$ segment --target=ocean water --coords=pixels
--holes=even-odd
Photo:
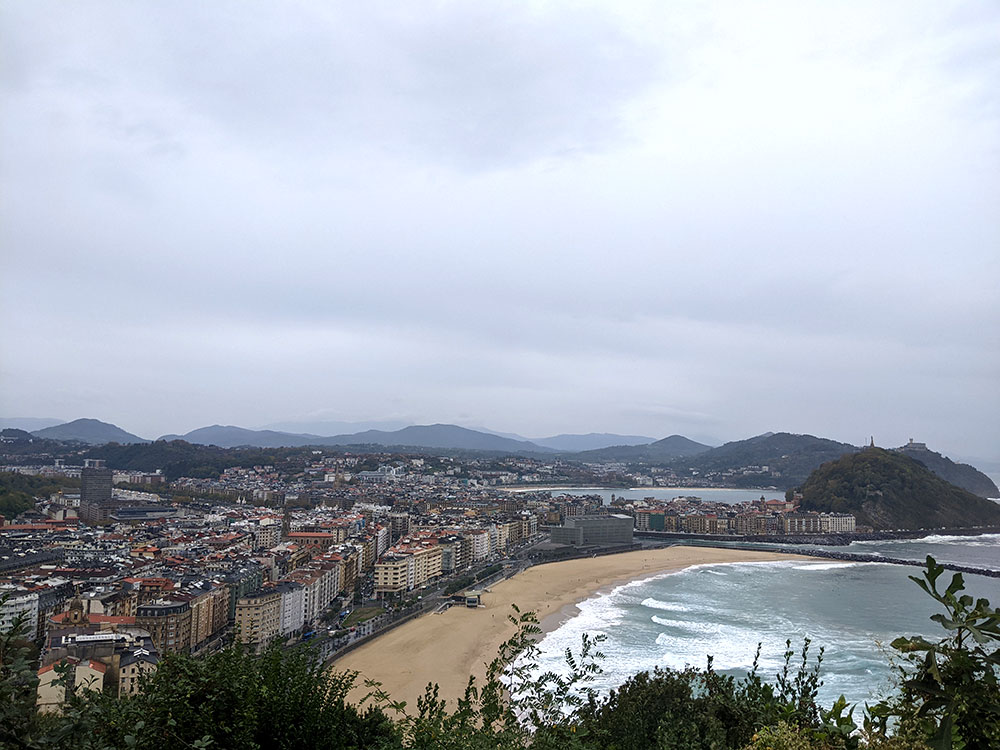
[[[604,692],[619,685],[634,673],[659,666],[682,668],[687,664],[703,668],[710,653],[716,670],[741,677],[751,666],[760,642],[759,674],[771,681],[782,666],[786,638],[798,653],[806,636],[811,639],[811,656],[824,647],[820,701],[827,706],[843,693],[852,703],[872,702],[890,689],[892,648],[888,644],[899,635],[943,636],[945,630],[928,618],[940,609],[907,575],[919,575],[920,568],[879,563],[785,561],[698,566],[682,571],[629,582],[580,604],[580,613],[542,639],[539,668],[566,672],[563,654],[568,647],[578,651],[582,634],[605,634],[603,672],[593,686]],[[938,558],[1000,568],[1000,534],[955,540],[951,536],[914,542],[881,542],[888,556],[922,559],[928,552]],[[966,574],[966,592],[1000,604],[1000,579]]]

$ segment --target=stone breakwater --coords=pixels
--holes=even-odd
[[[925,568],[925,562],[911,559],[892,558],[880,555],[851,553],[838,551],[822,550],[811,550],[807,553],[811,556],[856,562],[863,562],[886,563],[911,566]],[[946,569],[957,572],[1000,578],[1000,570],[980,567],[956,564],[942,561],[937,562]]]
[[[903,565],[921,568],[925,567],[925,561],[892,557],[876,554],[867,554],[817,549],[810,549],[801,553],[809,556],[853,562],[864,562]],[[937,563],[946,569],[956,572],[979,575],[995,578],[1000,578],[1000,569],[996,569],[965,565],[941,561]],[[778,551],[772,546],[758,546],[751,543],[743,543],[744,537],[736,537],[741,543],[739,548],[758,551]],[[707,547],[732,548],[721,540],[711,540],[699,539],[699,546]],[[785,544],[789,542],[782,540]]]
[[[918,539],[932,535],[965,536],[974,536],[1000,533],[1000,526],[948,528],[928,530],[902,530],[825,534],[749,535],[695,534],[683,532],[648,531],[634,531],[635,538],[669,540],[697,540],[701,542],[733,542],[833,546],[846,546],[853,542],[889,540]],[[810,550],[807,554],[817,554]]]

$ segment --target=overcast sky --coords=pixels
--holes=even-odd
[[[582,2],[57,2],[5,0],[0,6],[0,416],[98,417],[149,438],[217,422],[255,426],[290,419],[441,421],[535,435],[605,431],[729,440],[778,429],[892,446],[913,437],[949,454],[1000,459],[1000,4],[984,2]]]

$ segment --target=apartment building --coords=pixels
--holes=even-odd
[[[390,550],[376,563],[374,571],[374,588],[376,595],[397,594],[411,589],[412,585],[410,556],[405,554],[397,553]]]
[[[819,514],[801,513],[788,513],[783,516],[784,533],[789,534],[812,533],[821,533],[821,518]]]
[[[251,646],[259,651],[272,639],[281,634],[281,604],[282,594],[271,586],[240,598],[237,602],[236,611],[236,620],[237,638],[240,642]]]
[[[252,527],[252,534],[255,548],[270,548],[278,545],[281,541],[281,524],[273,523],[271,524],[263,524]]]
[[[118,673],[118,696],[129,696],[138,694],[141,684],[141,680],[155,672],[159,662],[159,657],[154,650],[139,645],[127,650],[120,658]]]
[[[820,515],[820,528],[822,533],[853,533],[856,529],[856,519],[854,515],[850,514],[826,513]]]
[[[285,579],[301,585],[303,589],[303,621],[305,625],[314,621],[331,603],[338,593],[339,566],[329,563],[314,563],[308,567],[294,571]]]
[[[590,545],[620,545],[631,544],[633,540],[633,520],[631,516],[612,514],[606,515],[572,516],[567,518],[564,526],[555,528],[551,531],[551,539],[555,543],[577,546]]]
[[[417,588],[442,574],[442,546],[438,544],[436,539],[426,538],[419,540],[405,538],[398,544],[389,550],[375,566],[375,594],[396,594]]]
[[[228,612],[229,598],[228,587],[224,584],[207,581],[203,581],[192,585],[173,595],[175,599],[188,601],[191,609],[191,642],[192,650],[196,650],[224,629],[228,621]]]
[[[0,603],[0,633],[5,633],[10,630],[16,619],[23,615],[26,631],[30,638],[35,638],[39,628],[39,594],[24,587],[11,585],[0,585],[0,599],[6,596],[6,600]]]
[[[135,617],[138,600],[136,591],[126,589],[112,585],[98,587],[82,593],[80,597],[84,605],[84,609],[87,614],[99,614],[115,616]]]
[[[280,595],[280,621],[279,630],[282,635],[287,635],[302,629],[305,619],[305,590],[302,585],[294,581],[281,581],[274,588]]]
[[[462,534],[456,533],[438,536],[438,543],[442,552],[442,572],[446,574],[467,569],[472,564],[472,543],[470,539]]]
[[[490,534],[487,529],[471,529],[463,532],[472,542],[472,557],[473,561],[479,561],[488,559],[491,553]]]
[[[191,651],[192,618],[191,606],[188,601],[162,600],[139,606],[135,617],[136,626],[149,632],[154,645],[160,653],[177,652],[187,653]]]
[[[105,675],[108,669],[106,665],[96,660],[67,657],[63,662],[48,664],[37,671],[38,681],[36,703],[39,712],[60,712],[66,699],[66,688],[57,667],[64,663],[70,674],[74,692],[90,691],[99,692],[103,689]]]
[[[538,532],[538,520],[536,516],[532,514],[523,514],[520,519],[520,526],[521,524],[520,534],[521,538],[525,540],[535,537]]]

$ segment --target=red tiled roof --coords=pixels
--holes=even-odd
[[[74,665],[82,664],[103,674],[107,671],[107,666],[100,662],[93,660],[88,660],[84,662],[79,661],[72,657],[67,657],[65,661]],[[54,670],[56,666],[61,665],[62,661],[58,662],[55,662],[39,669],[37,673],[39,676],[47,672]]]

